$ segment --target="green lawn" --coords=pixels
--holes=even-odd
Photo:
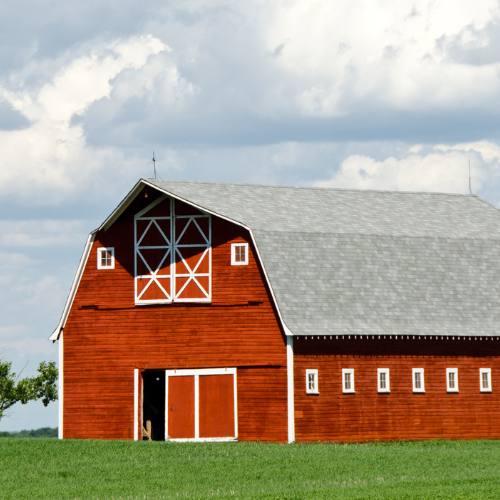
[[[300,444],[288,445],[253,443],[165,443],[109,441],[88,441],[40,439],[2,438],[0,442],[0,499],[133,499],[188,498],[303,499],[307,498],[364,499],[500,499],[500,441],[448,441],[359,444]]]

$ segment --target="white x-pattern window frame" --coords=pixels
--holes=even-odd
[[[150,304],[180,302],[211,302],[211,270],[211,214],[202,213],[195,215],[175,215],[175,198],[170,198],[170,216],[146,216],[156,206],[170,197],[162,195],[134,216],[134,240],[135,304]],[[140,245],[153,224],[165,240],[159,245]],[[199,233],[203,237],[204,243],[191,244],[182,242],[183,237],[190,226],[194,226]],[[141,250],[157,250],[164,251],[164,254],[154,270]],[[201,248],[201,256],[195,265],[189,265],[182,252],[188,248]],[[144,298],[145,293],[154,282],[165,296],[161,298],[149,299]],[[203,295],[202,297],[182,297],[183,292],[190,283],[194,283]],[[182,220],[186,222],[180,234],[176,237],[176,220]],[[198,221],[203,218],[208,218],[208,236],[201,227]],[[167,235],[161,228],[159,221],[169,221],[170,230]],[[168,259],[170,267],[170,274],[158,274]],[[208,272],[198,272],[200,265],[208,257]],[[141,264],[147,268],[148,274],[138,274],[138,264]],[[177,272],[176,258],[181,260],[184,271]],[[147,284],[139,290],[138,280],[148,280]],[[203,286],[198,280],[202,277],[207,278],[208,286]],[[138,229],[138,224],[142,220],[146,225],[142,231]],[[176,286],[177,278],[183,279],[184,284]]]
[[[174,300],[181,302],[191,302],[196,300],[187,298],[181,298],[182,293],[191,281],[195,283],[205,297],[196,299],[203,302],[211,300],[211,219],[209,214],[205,215],[174,216],[173,232],[175,229],[175,221],[179,219],[189,219],[178,238],[175,239],[174,246],[175,255],[179,257],[188,272],[187,273],[177,272],[177,268],[174,257],[173,267],[174,271]],[[191,269],[187,261],[184,257],[180,249],[193,248],[202,248],[201,244],[184,244],[180,242],[185,233],[191,224],[195,226],[205,241],[206,247],[203,252],[196,265]],[[198,223],[197,219],[209,217],[209,231],[208,238],[205,236],[204,232]],[[201,264],[208,255],[209,263],[209,271],[206,273],[197,272]],[[209,289],[207,292],[196,277],[207,277],[209,281]],[[188,278],[184,284],[177,290],[175,278]],[[174,205],[172,199],[172,207]]]

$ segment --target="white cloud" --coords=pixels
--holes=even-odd
[[[221,0],[207,3],[194,1],[175,8],[168,2],[145,24],[134,28],[137,33],[156,33],[108,42],[88,40],[52,60],[32,60],[24,67],[2,78],[0,93],[31,125],[23,130],[0,131],[2,166],[0,170],[0,197],[35,204],[57,205],[74,197],[76,192],[87,203],[104,193],[118,198],[135,179],[148,174],[151,149],[162,150],[171,175],[182,166],[183,177],[205,176],[198,164],[184,161],[209,148],[220,148],[221,158],[236,151],[232,161],[241,180],[249,180],[246,169],[238,168],[238,145],[274,145],[333,140],[371,140],[374,134],[388,141],[407,129],[428,131],[433,122],[421,113],[461,112],[496,113],[500,97],[500,46],[490,34],[492,24],[500,21],[500,8],[497,1],[481,0],[472,5],[465,0],[374,2],[279,0],[275,2],[234,3]],[[456,53],[472,45],[498,52],[498,58],[479,66],[455,58]],[[443,129],[452,136],[454,124],[443,116]],[[402,122],[397,112],[408,113]]]
[[[2,347],[4,339],[9,339],[18,337],[22,335],[25,335],[28,330],[27,325],[13,325],[9,326],[0,326],[0,356],[4,350],[8,350],[8,347]]]
[[[491,41],[484,41],[483,30],[500,16],[500,6],[496,0],[484,0],[472,4],[466,0],[421,1],[416,4],[412,1],[388,2],[383,0],[354,2],[343,0],[332,2],[283,1],[274,3],[272,8],[261,13],[267,52],[280,47],[279,55],[273,60],[282,72],[280,81],[287,84],[281,88],[294,88],[294,98],[298,111],[307,116],[342,116],[359,107],[410,110],[414,111],[444,109],[492,106],[492,98],[498,98],[499,62],[480,67],[454,61],[447,52],[452,49],[442,42],[449,37],[455,37],[466,30],[470,37],[482,39],[483,46]]]
[[[483,160],[488,163],[498,162],[500,159],[500,148],[497,144],[487,141],[479,141],[477,142],[467,143],[463,143],[452,146],[442,145],[436,145],[434,149],[446,152],[451,151],[456,151],[475,152],[479,153]]]
[[[80,245],[84,242],[89,229],[82,220],[59,220],[49,219],[47,220],[0,220],[0,246],[6,248],[10,247],[21,248],[30,248],[53,247],[59,249],[66,246]]]
[[[55,204],[70,197],[84,186],[88,188],[92,185],[93,177],[99,174],[106,166],[123,160],[123,155],[109,147],[98,149],[87,146],[83,126],[71,124],[71,119],[76,114],[83,113],[95,101],[109,97],[113,85],[112,81],[125,70],[134,71],[143,67],[151,56],[170,49],[158,39],[147,35],[95,47],[90,55],[82,56],[69,63],[63,58],[63,63],[51,81],[38,88],[10,90],[5,84],[0,90],[0,97],[8,101],[11,105],[31,122],[30,127],[20,130],[0,131],[0,151],[2,155],[2,168],[0,172],[0,195],[6,198],[21,198],[35,204]]]
[[[48,311],[53,312],[62,301],[62,297],[68,291],[63,291],[59,281],[54,275],[46,275],[35,281],[28,280],[28,281],[23,280],[13,285],[11,293],[16,293],[21,299],[23,307],[27,310],[32,310],[35,308],[41,309],[45,307]]]
[[[450,146],[442,145],[435,146],[429,153],[422,155],[414,153],[421,150],[422,146],[408,148],[408,152],[400,158],[389,157],[379,162],[370,156],[360,155],[351,155],[343,161],[338,172],[334,173],[329,180],[316,182],[316,186],[364,189],[450,192],[457,193],[464,193],[468,190],[469,160],[471,164],[471,174],[473,181],[473,191],[477,192],[484,188],[488,182],[498,186],[498,179],[500,172],[500,148],[495,144],[485,141],[475,143],[459,144]]]
[[[48,124],[68,126],[69,122],[75,113],[83,113],[91,103],[104,97],[109,97],[112,87],[111,80],[126,69],[138,69],[145,65],[150,56],[171,49],[159,40],[150,36],[133,37],[125,41],[116,41],[108,44],[95,47],[90,55],[80,57],[62,66],[50,82],[46,83],[35,95],[28,91],[11,91],[4,88],[0,95],[27,118],[34,122]]]
[[[51,342],[46,339],[36,338],[29,336],[21,339],[9,340],[6,342],[7,348],[15,349],[20,357],[23,357],[33,355],[43,355],[55,357],[57,353],[57,348]]]
[[[416,154],[418,154],[421,150],[423,147],[423,145],[421,144],[417,144],[413,146],[412,145],[409,149],[409,152]]]
[[[6,252],[0,252],[0,268],[2,277],[5,277],[7,272],[15,270],[21,268],[25,268],[32,265],[36,264],[37,260],[30,257],[22,253],[18,252],[14,252],[10,253]]]

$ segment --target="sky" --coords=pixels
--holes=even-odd
[[[187,0],[179,1],[93,0],[72,3],[65,0],[2,0],[0,7],[0,352],[13,363],[14,372],[32,376],[41,360],[57,360],[57,345],[46,340],[57,325],[88,234],[106,218],[139,178],[153,177],[153,150],[160,179],[373,189],[467,193],[471,163],[472,191],[498,207],[500,199],[500,2],[491,0],[271,0]],[[57,425],[57,403],[44,408],[40,402],[14,406],[9,416],[0,421],[0,432]]]

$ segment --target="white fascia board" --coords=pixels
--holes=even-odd
[[[144,179],[140,179],[131,190],[123,199],[117,207],[105,220],[97,230],[97,231],[109,229],[120,216],[128,207],[133,201],[142,189],[144,185],[148,185],[158,190],[157,187],[148,183]]]
[[[58,340],[61,332],[64,328],[72,305],[86,264],[88,259],[93,242],[95,237],[97,230],[89,234],[85,247],[83,252],[68,296],[65,305],[63,312],[58,325],[49,338],[49,340],[55,341]]]

